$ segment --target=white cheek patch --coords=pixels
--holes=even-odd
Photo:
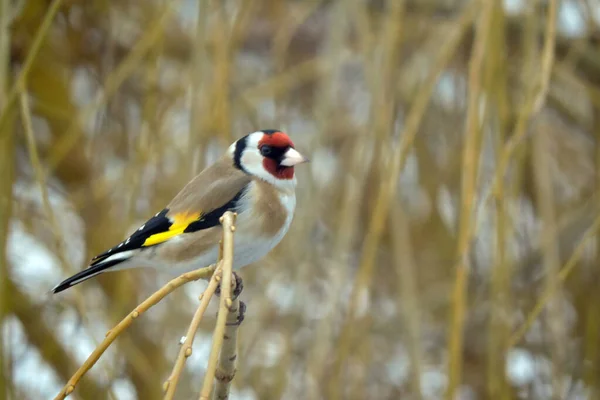
[[[249,173],[255,176],[267,181],[271,183],[275,183],[276,178],[272,176],[269,172],[264,169],[263,162],[263,157],[259,154],[258,150],[250,149],[246,149],[243,154],[241,158],[241,162],[245,170]]]
[[[256,151],[250,149],[246,149],[241,158],[242,163],[246,168],[250,169],[254,169],[255,167],[259,167],[262,169],[263,165],[262,160],[263,162],[263,157]]]
[[[264,158],[260,153],[258,146],[261,139],[265,134],[261,132],[255,132],[248,135],[245,148],[240,159],[240,162],[246,172],[271,184],[277,187],[287,189],[293,189],[295,187],[296,179],[278,179],[264,168],[263,162]],[[234,151],[236,149],[230,149],[230,151]]]

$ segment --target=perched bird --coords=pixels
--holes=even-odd
[[[233,268],[238,269],[262,258],[284,237],[290,227],[296,204],[294,166],[309,160],[296,151],[289,135],[277,130],[263,130],[249,134],[233,143],[219,160],[205,169],[185,186],[164,209],[156,214],[125,240],[114,247],[93,258],[88,268],[68,278],[53,288],[52,292],[57,293],[104,272],[137,267],[153,267],[181,273],[212,264],[217,261],[220,241],[222,234],[219,218],[227,211],[237,212]]]

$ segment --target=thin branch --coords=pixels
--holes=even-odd
[[[289,68],[285,71],[261,82],[254,86],[243,91],[240,95],[238,101],[244,101],[250,104],[254,104],[261,100],[270,96],[278,96],[317,79],[332,73],[335,68],[354,59],[350,53],[342,53],[339,58],[334,61],[327,57],[320,56],[300,63]]]
[[[511,332],[510,322],[506,315],[510,314],[513,301],[511,294],[511,285],[514,269],[514,258],[510,256],[509,240],[513,240],[518,228],[510,217],[508,204],[519,197],[519,178],[522,171],[522,157],[515,158],[515,179],[508,183],[501,180],[494,198],[495,243],[493,251],[493,266],[491,270],[490,293],[490,314],[488,323],[487,356],[487,397],[492,398],[505,399],[510,398],[511,386],[504,372],[505,346]],[[505,29],[506,18],[502,4],[496,2],[492,26],[492,31],[488,46],[497,50],[490,54],[487,75],[491,107],[496,109],[498,118],[491,119],[492,136],[491,141],[494,148],[494,157],[496,164],[502,155],[503,145],[509,134],[508,126],[509,120],[509,103],[507,89],[508,64],[506,60],[507,46],[504,39],[506,34]]]
[[[390,203],[396,191],[397,181],[403,168],[401,155],[413,145],[411,141],[408,146],[396,146],[390,151],[386,141],[393,137],[396,118],[396,92],[392,83],[396,82],[399,58],[399,51],[402,42],[401,27],[404,14],[405,1],[395,0],[387,3],[380,44],[373,54],[381,53],[382,57],[370,57],[365,66],[366,80],[370,87],[373,96],[370,107],[370,118],[373,124],[373,132],[379,143],[375,150],[374,159],[382,159],[380,168],[390,172],[388,181],[383,180],[375,196],[375,204],[365,237],[358,271],[356,275],[350,299],[347,328],[351,325],[356,316],[357,305],[361,297],[369,294],[376,266],[376,257],[389,212]],[[336,362],[328,394],[329,398],[340,398],[340,382],[346,360],[349,354],[348,350],[352,345],[352,336],[359,337],[370,328],[364,323],[359,332],[356,326],[344,331],[344,340],[340,357]],[[349,391],[355,393],[365,386],[366,375],[362,374],[354,378]],[[391,167],[387,162],[386,157],[381,157],[382,153],[387,151],[393,158]],[[376,169],[379,165],[373,164],[372,168]]]
[[[10,134],[12,130],[11,124],[5,125],[6,137],[2,133],[3,127],[0,123],[0,177],[2,177],[0,185],[0,397],[10,397],[9,393],[11,386],[8,369],[8,355],[4,346],[5,342],[3,325],[5,316],[10,310],[8,304],[9,300],[6,288],[8,280],[8,274],[6,246],[12,209],[12,186],[14,163],[14,153],[13,144],[14,136]],[[10,41],[11,35],[9,15],[12,9],[10,0],[0,0],[0,109],[3,109],[10,68]]]
[[[78,121],[85,121],[95,112],[108,101],[109,98],[118,90],[122,83],[134,73],[145,56],[159,38],[163,28],[166,24],[169,18],[173,13],[178,2],[173,1],[166,4],[159,17],[136,43],[127,57],[107,78],[103,85],[103,89],[92,102],[81,111],[79,118],[74,119],[70,126],[60,138],[55,147],[56,150],[51,154],[47,162],[49,174],[69,152],[75,144],[83,130],[77,128],[79,127]]]
[[[169,282],[139,305],[116,326],[108,332],[105,338],[102,342],[92,353],[66,384],[59,394],[58,393],[54,400],[62,400],[72,392],[79,381],[93,366],[99,359],[106,350],[121,333],[132,324],[134,320],[150,308],[158,303],[166,296],[179,287],[191,281],[207,278],[214,273],[215,265],[198,269],[194,271],[183,274]]]
[[[557,7],[557,0],[550,0],[548,3],[548,13],[546,23],[546,30],[544,46],[542,51],[541,64],[541,71],[538,90],[533,103],[532,113],[535,114],[541,110],[545,103],[547,96],[552,69],[554,62],[556,35]]]
[[[481,101],[480,91],[482,82],[481,73],[489,35],[491,18],[493,14],[493,1],[483,2],[479,23],[477,27],[473,53],[469,65],[469,87],[467,117],[462,166],[460,219],[459,223],[456,272],[454,289],[452,297],[452,311],[448,344],[449,362],[448,368],[449,382],[446,394],[446,399],[453,399],[457,388],[461,381],[464,325],[467,304],[466,289],[470,268],[468,259],[472,234],[472,224],[479,161],[481,150],[481,127],[479,118]]]
[[[552,285],[547,286],[534,307],[527,317],[526,321],[517,329],[508,342],[507,351],[518,343],[533,324],[548,302],[555,292],[571,273],[583,255],[586,248],[590,240],[594,239],[600,229],[600,216],[597,216],[594,222],[584,234],[582,238],[570,257],[561,269]]]
[[[236,373],[237,359],[237,338],[238,330],[243,314],[243,303],[236,297],[233,301],[230,311],[227,316],[224,338],[224,342],[222,347],[218,366],[215,373],[216,383],[214,394],[214,400],[225,400],[229,398],[229,394],[231,382],[234,378]]]
[[[356,6],[355,1],[340,2],[333,6],[334,11],[328,18],[328,35],[323,44],[324,54],[332,55],[336,58],[324,61],[330,64],[321,76],[317,87],[314,118],[319,131],[326,132],[340,122],[331,116],[339,112],[334,106],[339,107],[337,99],[340,87],[343,63],[341,59],[350,27],[347,20],[352,20],[351,12]],[[338,222],[332,254],[334,258],[329,265],[344,265],[357,224],[356,223],[360,202],[356,201],[358,192],[364,189],[362,184],[369,170],[365,166],[366,148],[355,142],[351,151],[352,162],[348,165],[341,189],[343,193],[338,215],[336,219]],[[313,345],[308,350],[306,370],[308,382],[318,382],[325,375],[324,370],[328,365],[326,361],[327,356],[335,350],[333,336],[335,318],[332,317],[339,309],[330,305],[328,311],[319,322],[315,330]],[[345,268],[332,267],[328,271],[331,288],[326,292],[329,305],[337,303],[345,284],[348,280],[350,271]],[[320,398],[315,385],[307,385],[306,399]],[[317,149],[326,140],[326,136],[317,135],[311,144]],[[365,32],[357,31],[357,37],[365,39]],[[314,7],[321,6],[320,2],[313,2]],[[314,226],[314,223],[307,222],[306,226]]]
[[[526,136],[528,123],[535,114],[540,111],[545,101],[554,62],[554,57],[556,34],[556,0],[551,0],[549,3],[546,38],[541,59],[541,73],[538,81],[533,80],[528,90],[527,97],[522,105],[519,109],[519,116],[510,139],[506,142],[490,185],[490,189],[485,193],[481,201],[484,206],[479,208],[480,212],[484,212],[488,207],[490,202],[497,197],[497,192],[500,185],[499,181],[503,179],[508,169],[510,160],[518,147]],[[473,221],[476,225],[473,235],[476,235],[479,227],[478,221],[483,221],[483,218],[476,217]],[[529,74],[538,74],[537,69]]]
[[[546,131],[538,130],[533,136],[532,149],[533,163],[533,169],[535,180],[536,200],[543,228],[540,232],[540,243],[542,251],[542,260],[545,272],[544,285],[549,291],[556,285],[555,295],[557,291],[556,300],[547,304],[547,315],[545,329],[550,336],[551,346],[550,352],[552,357],[552,382],[554,394],[563,393],[564,383],[562,379],[563,367],[565,359],[564,344],[567,338],[562,327],[565,322],[563,314],[560,310],[561,299],[560,292],[560,286],[557,276],[560,269],[560,259],[557,230],[556,205],[551,164],[549,139]]]
[[[208,121],[210,129],[215,129],[226,143],[231,141],[231,105],[228,97],[231,90],[232,66],[232,56],[229,50],[230,43],[229,39],[228,18],[225,2],[214,2],[216,23],[211,28],[214,38],[219,45],[213,47],[213,53],[211,74],[209,75],[211,84],[207,91],[210,95],[209,110],[211,117]]]
[[[43,209],[50,223],[55,240],[55,244],[59,251],[57,252],[63,272],[67,272],[71,270],[70,263],[65,250],[61,231],[49,199],[49,194],[43,169],[42,163],[40,159],[35,140],[33,131],[31,110],[28,98],[27,89],[24,85],[20,90],[19,99],[21,117],[31,164],[34,171],[35,179],[39,187],[41,193]],[[81,297],[78,297],[78,305],[81,312],[83,303]]]
[[[495,244],[492,255],[494,259],[491,271],[490,290],[490,301],[492,305],[490,312],[488,328],[486,378],[487,393],[490,398],[505,398],[507,386],[504,376],[503,353],[503,347],[501,343],[506,340],[509,334],[507,324],[503,323],[502,315],[507,312],[508,294],[510,290],[509,282],[512,266],[507,256],[507,239],[512,231],[506,205],[512,193],[502,185],[498,188],[498,196],[495,202]],[[496,161],[500,156],[507,129],[506,69],[505,21],[504,9],[501,3],[495,2],[491,25],[491,30],[488,45],[495,49],[486,59],[486,90],[490,95],[490,103],[497,111],[498,118],[492,120],[491,126],[493,134],[491,139],[494,149]]]
[[[8,278],[3,284],[5,286],[8,306],[12,315],[18,319],[23,328],[24,337],[31,347],[37,351],[44,362],[51,366],[57,377],[62,380],[67,380],[72,370],[77,367],[78,362],[65,347],[62,339],[57,333],[56,326],[50,321],[46,322],[45,315],[46,310],[43,304],[34,302],[17,283]],[[95,379],[87,379],[81,383],[80,391],[86,394],[86,398],[97,398],[106,392],[106,388]]]
[[[200,323],[216,289],[221,278],[221,266],[219,264],[211,279],[207,288],[200,296],[200,303],[196,312],[193,317],[185,337],[185,339],[181,346],[173,369],[168,379],[164,384],[163,388],[165,392],[164,400],[172,400],[175,393],[176,387],[187,358],[191,356],[194,339]]]
[[[22,123],[31,164],[34,172],[36,182],[40,189],[44,213],[48,219],[53,234],[54,244],[57,249],[56,254],[60,261],[60,268],[66,273],[71,270],[72,265],[67,255],[61,230],[50,202],[45,176],[34,136],[32,124],[32,115],[27,93],[27,89],[25,86],[20,89],[19,100]],[[85,316],[85,304],[83,296],[81,292],[75,290],[75,307],[80,315]]]
[[[371,226],[381,225],[381,219],[385,219],[392,193],[396,193],[399,176],[404,166],[424,116],[428,104],[437,82],[471,24],[479,7],[476,3],[467,9],[459,19],[453,31],[447,35],[447,40],[441,48],[430,74],[422,85],[412,105],[406,120],[406,124],[401,136],[401,144],[395,148],[390,164],[388,178],[384,183],[386,190],[379,191],[372,214],[373,216],[370,222]],[[349,314],[346,319],[346,326],[342,332],[338,347],[338,355],[333,367],[335,379],[332,379],[330,390],[335,391],[334,386],[339,384],[342,365],[349,354],[350,348],[349,338],[360,294],[356,287],[352,292],[349,308]],[[363,247],[365,251],[373,253],[375,246],[373,242],[374,230],[370,227]],[[373,257],[373,254],[363,255],[361,262],[361,270],[365,270],[363,265],[369,265],[362,261]],[[356,282],[361,281],[361,277],[357,277]]]
[[[195,38],[192,51],[192,62],[190,75],[191,87],[190,123],[188,136],[189,156],[189,161],[194,160],[193,154],[199,154],[198,161],[202,168],[204,157],[203,148],[197,144],[204,142],[198,138],[204,138],[205,133],[202,128],[202,116],[205,114],[201,112],[203,104],[204,86],[205,76],[208,70],[207,66],[208,62],[206,49],[208,20],[209,20],[209,0],[198,0],[198,12]],[[195,173],[197,165],[191,161],[193,168],[191,172]]]
[[[398,290],[401,296],[397,296],[399,307],[402,311],[402,317],[406,326],[411,368],[411,388],[416,399],[423,398],[422,390],[423,352],[421,341],[422,336],[421,321],[421,308],[419,296],[419,283],[417,269],[411,237],[408,217],[400,201],[396,201],[391,210],[393,224],[394,228],[390,229],[393,240],[396,244],[393,248],[393,255],[395,267],[397,272]]]
[[[37,31],[25,60],[19,74],[6,98],[5,102],[0,110],[0,126],[1,128],[7,121],[9,107],[16,101],[20,87],[22,87],[26,80],[32,65],[42,46],[55,16],[62,4],[62,0],[54,0],[50,5]]]
[[[525,136],[527,132],[527,123],[535,112],[539,111],[541,99],[545,95],[541,92],[546,90],[551,74],[554,50],[556,15],[556,0],[550,1],[547,23],[547,34],[544,46],[542,60],[542,75],[539,88],[534,85],[530,88],[529,98],[525,102],[513,133],[503,150],[499,165],[494,177],[491,189],[487,194],[483,201],[487,202],[498,189],[506,171],[511,157],[518,145]],[[537,317],[550,297],[554,292],[555,286],[547,287],[545,292],[528,317],[526,322],[511,337],[508,342],[508,348],[517,343],[533,322]],[[583,249],[582,243],[587,241],[589,232],[595,233],[597,228],[595,223],[585,234],[580,244],[575,250],[571,258],[558,275],[557,281],[560,281],[570,273],[576,262],[570,263],[574,258],[578,259],[578,252]],[[561,279],[562,273],[566,274]]]
[[[10,40],[11,36],[10,23],[11,20],[9,16],[12,11],[10,0],[1,0],[0,3],[0,109],[4,108],[4,99],[6,99],[6,92],[8,84],[10,67]]]
[[[213,341],[203,385],[200,395],[200,400],[208,400],[211,394],[213,382],[215,378],[216,370],[219,354],[223,344],[226,324],[229,313],[232,309],[233,304],[231,296],[232,290],[231,284],[232,280],[233,248],[233,233],[235,230],[236,213],[227,212],[223,214],[220,221],[223,227],[223,247],[222,272],[221,296],[217,320],[213,336]]]
[[[344,60],[342,56],[348,29],[348,24],[347,17],[350,1],[344,2],[340,1],[332,4],[332,12],[329,17],[329,32],[323,43],[324,49],[324,53],[328,55],[324,62],[330,63],[331,73],[321,75],[321,80],[315,101],[315,117],[317,124],[323,128],[327,128],[331,123],[331,114],[335,109],[336,100],[338,89],[340,82],[339,76]]]

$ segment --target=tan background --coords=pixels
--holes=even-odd
[[[84,267],[88,258],[118,242],[161,208],[194,175],[236,139],[256,129],[284,129],[313,163],[298,167],[298,212],[288,236],[264,261],[243,270],[248,315],[241,329],[239,363],[232,399],[567,399],[600,398],[600,299],[596,228],[600,122],[600,39],[598,1],[341,0],[337,1],[83,1],[1,0],[0,27],[0,219],[1,345],[0,399],[44,399],[53,397],[113,324],[170,278],[147,269],[107,274],[52,298],[46,293],[55,283]],[[158,399],[203,286],[197,282],[177,292],[134,324],[82,381],[73,398]],[[197,398],[205,366],[216,309],[211,306],[177,392],[177,399]],[[50,15],[40,42],[35,40],[39,25]]]

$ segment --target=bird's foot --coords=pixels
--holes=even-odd
[[[243,281],[241,277],[235,272],[233,272],[232,275],[234,279],[232,281],[232,287],[234,282],[235,282],[235,287],[232,293],[232,300],[235,300],[241,293],[243,289]],[[221,292],[221,284],[220,282],[215,291],[215,296],[220,296]]]
[[[243,290],[243,281],[241,277],[235,272],[233,272],[233,276],[235,281],[235,287],[232,294],[233,299],[237,299]],[[245,304],[244,306],[244,311],[245,309]]]
[[[236,322],[231,323],[227,323],[226,325],[231,326],[240,326],[243,321],[245,317],[246,308],[246,304],[242,301],[240,301],[239,304],[239,310],[237,310],[237,318]]]

